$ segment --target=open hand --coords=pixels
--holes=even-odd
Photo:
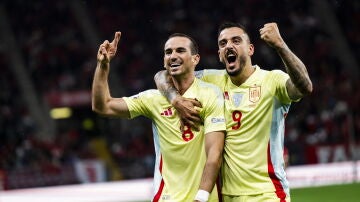
[[[181,122],[181,131],[183,131],[185,125],[192,128],[197,131],[199,130],[199,125],[203,124],[199,114],[199,112],[202,106],[200,102],[196,99],[184,98],[182,96],[178,96],[174,102],[173,101],[173,105],[179,114]]]

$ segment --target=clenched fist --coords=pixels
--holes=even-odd
[[[276,23],[266,23],[260,30],[260,36],[267,44],[276,49],[278,49],[284,47],[285,43],[280,34],[278,27]]]

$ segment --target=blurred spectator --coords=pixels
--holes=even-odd
[[[314,85],[314,91],[312,95],[293,105],[287,119],[285,144],[288,150],[289,165],[316,163],[315,148],[322,145],[333,146],[342,144],[347,147],[351,138],[360,145],[360,93],[355,87],[359,85],[358,75],[354,75],[343,67],[333,51],[333,39],[322,29],[321,22],[312,14],[311,1],[268,1],[262,0],[224,1],[220,3],[209,1],[164,0],[142,1],[80,1],[89,13],[88,17],[100,36],[112,36],[113,32],[119,30],[123,32],[120,58],[115,60],[112,70],[119,77],[115,84],[123,87],[126,95],[154,86],[153,75],[163,67],[160,50],[163,38],[173,32],[183,32],[188,33],[198,40],[202,57],[200,68],[219,68],[216,39],[217,25],[226,20],[238,21],[248,27],[249,34],[256,37],[251,39],[257,48],[253,59],[258,65],[271,64],[268,68],[283,66],[282,62],[268,48],[259,38],[258,30],[264,22],[276,21],[287,38],[288,44],[307,66]],[[36,172],[33,176],[55,173],[68,176],[62,180],[58,178],[27,185],[32,186],[45,186],[78,182],[71,166],[79,159],[103,159],[103,151],[94,150],[91,143],[94,138],[103,138],[107,143],[106,150],[115,161],[124,178],[150,177],[153,172],[153,147],[150,122],[140,119],[134,124],[100,118],[91,113],[90,105],[73,107],[75,111],[72,118],[57,121],[57,132],[52,140],[45,141],[37,138],[37,128],[28,111],[29,107],[21,98],[21,91],[11,71],[8,59],[5,55],[6,50],[0,47],[0,64],[1,68],[0,81],[0,168],[12,184],[9,188],[17,188],[26,186],[13,172],[19,172],[24,176]],[[51,92],[57,94],[76,91],[89,91],[95,65],[93,48],[86,40],[68,1],[34,1],[13,0],[3,2],[9,20],[28,72],[36,89],[38,97],[42,98]],[[360,20],[360,4],[356,1],[328,1],[336,15],[346,39],[358,64],[360,56],[360,27],[356,25]],[[83,120],[90,120],[93,126],[83,126]]]

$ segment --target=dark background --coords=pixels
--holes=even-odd
[[[285,144],[290,154],[290,165],[321,163],[317,151],[321,147],[329,148],[330,156],[334,156],[335,147],[341,146],[346,154],[344,158],[328,158],[328,162],[358,159],[360,152],[352,152],[353,145],[359,145],[360,138],[359,83],[360,33],[360,2],[355,0],[320,0],[316,1],[298,0],[225,0],[221,1],[155,0],[136,1],[132,0],[110,1],[48,1],[4,0],[0,4],[0,169],[6,189],[80,183],[74,171],[74,164],[80,160],[96,159],[106,163],[106,180],[114,180],[152,177],[154,158],[151,124],[149,120],[141,117],[131,121],[102,118],[92,112],[89,98],[98,47],[105,39],[112,40],[115,31],[122,31],[118,52],[111,65],[110,87],[113,97],[129,96],[146,89],[156,88],[152,76],[163,67],[163,44],[170,33],[181,32],[194,36],[200,47],[201,61],[197,69],[210,68],[222,69],[217,54],[217,28],[223,21],[234,21],[245,25],[256,49],[252,62],[265,69],[284,69],[282,62],[274,50],[270,48],[260,39],[259,30],[266,22],[277,22],[282,36],[292,50],[306,65],[314,86],[314,93],[293,105],[287,118]],[[52,119],[48,112],[55,107],[71,107],[73,116],[65,119]]]

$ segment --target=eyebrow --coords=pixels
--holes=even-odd
[[[178,51],[188,50],[184,47],[178,47],[173,50]],[[165,52],[171,51],[174,49],[170,48],[168,48],[163,51]]]
[[[240,35],[236,35],[236,36],[231,37],[229,40],[237,39],[238,38],[242,39],[244,38]],[[227,40],[229,39],[224,38],[220,40],[219,39],[219,43],[221,41]]]

